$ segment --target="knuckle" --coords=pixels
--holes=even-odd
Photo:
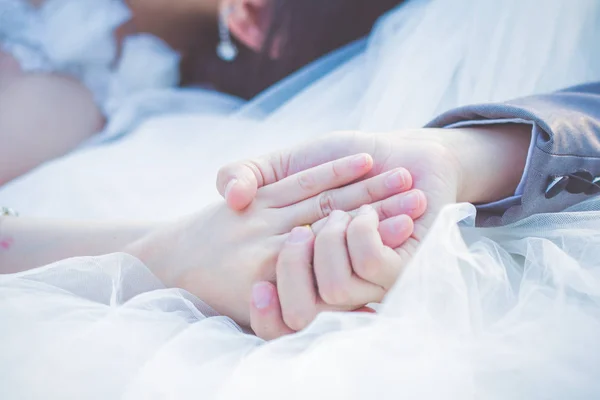
[[[218,172],[217,177],[217,185],[223,185],[223,186],[229,181],[230,177],[235,175],[236,170],[239,169],[239,165],[233,164],[228,164],[228,165],[221,167]]]
[[[330,305],[336,306],[340,306],[349,305],[351,302],[351,297],[348,289],[345,285],[335,284],[330,284],[319,288],[319,293],[321,297],[324,302]]]
[[[369,252],[368,254],[363,255],[357,263],[353,264],[354,270],[358,276],[366,280],[371,282],[377,279],[381,273],[383,265],[383,261],[382,257],[378,254],[373,252]]]
[[[379,212],[382,218],[386,219],[394,217],[397,213],[393,211],[396,209],[399,202],[400,196],[396,195],[383,201],[379,208]]]
[[[271,163],[272,171],[277,180],[278,181],[284,177],[291,175],[292,167],[292,160],[288,152],[277,152],[271,156]]]
[[[247,160],[245,161],[231,163],[219,169],[217,176],[217,181],[218,185],[223,185],[230,181],[231,178],[244,179],[255,179],[258,186],[263,186],[265,182],[269,180],[269,175],[264,172],[259,163],[252,160]]]
[[[349,236],[354,238],[358,238],[368,236],[371,232],[372,228],[364,218],[359,218],[365,216],[358,216],[353,219],[350,224],[347,231]]]
[[[346,241],[347,233],[347,225],[342,223],[328,223],[326,222],[324,227],[320,230],[316,237],[315,243],[315,247],[321,250],[331,249],[332,246],[338,247],[341,244],[345,245]]]
[[[273,181],[277,176],[276,172],[272,168],[266,167],[268,168],[262,168],[261,163],[255,160],[248,160],[242,164],[247,168],[255,178],[257,182],[259,187],[263,186],[266,182]]]
[[[319,219],[327,217],[335,210],[336,210],[335,201],[334,197],[331,191],[327,191],[321,193],[318,197],[318,213]]]
[[[221,167],[218,172],[218,177],[221,178],[225,178],[225,174],[226,176],[230,171],[235,170],[238,165],[234,163],[230,163],[226,165]]]
[[[369,204],[378,200],[379,198],[377,195],[376,191],[370,184],[366,183],[364,189],[367,202]]]
[[[338,180],[344,176],[344,168],[345,164],[344,161],[340,160],[340,161],[333,162],[331,165],[331,174],[334,181]]]
[[[300,331],[307,327],[311,323],[312,319],[303,313],[302,313],[297,310],[291,310],[287,312],[284,312],[283,319],[285,324],[291,329],[295,331]]]
[[[315,188],[316,184],[314,177],[310,173],[306,172],[298,175],[297,180],[298,185],[302,190],[307,191],[311,191]]]

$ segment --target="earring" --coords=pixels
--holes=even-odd
[[[231,62],[235,60],[238,54],[238,49],[232,41],[228,25],[228,19],[232,12],[232,6],[222,6],[219,15],[219,35],[220,41],[216,49],[218,57],[227,62]]]

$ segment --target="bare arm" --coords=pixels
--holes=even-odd
[[[90,92],[80,83],[72,79],[58,75],[23,73],[17,63],[10,55],[0,52],[0,185],[23,174],[44,162],[63,155],[100,130],[104,123],[103,117]]]
[[[47,219],[32,219],[17,217],[0,217],[0,274],[24,271],[70,257],[102,255],[121,251],[131,243],[142,237],[157,226],[151,223],[116,221],[99,222],[95,221],[76,221]]]

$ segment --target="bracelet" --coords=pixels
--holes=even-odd
[[[17,211],[8,207],[0,206],[0,217],[18,217],[19,215]]]

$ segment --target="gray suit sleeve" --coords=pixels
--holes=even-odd
[[[529,122],[533,125],[533,134],[532,143],[522,183],[522,193],[494,205],[479,206],[478,224],[484,226],[492,226],[510,223],[534,214],[560,211],[600,193],[590,182],[600,183],[600,82],[578,86],[550,94],[533,96],[499,104],[486,104],[463,107],[446,112],[427,125],[427,127],[447,127],[462,123],[470,122],[480,124],[486,121],[504,121],[517,120]]]

